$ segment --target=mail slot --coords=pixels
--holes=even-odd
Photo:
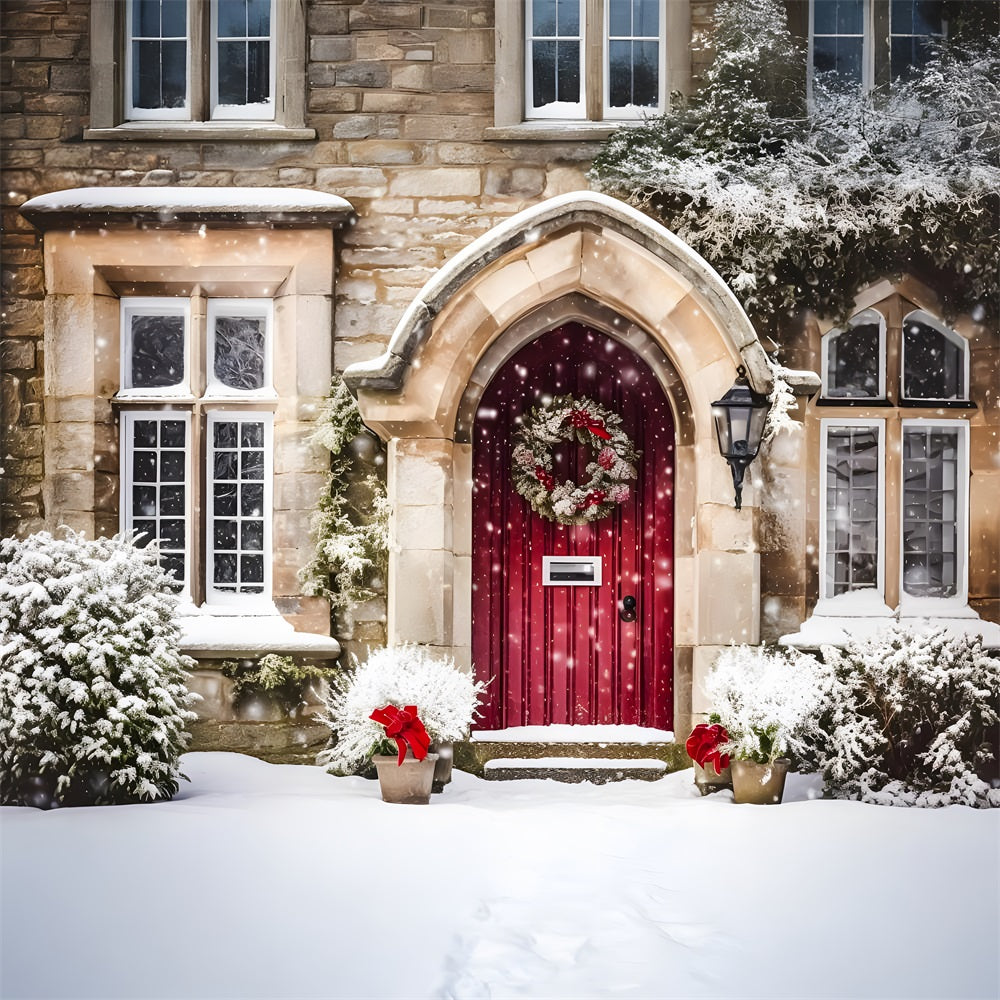
[[[602,556],[543,556],[543,586],[600,586],[602,582]]]

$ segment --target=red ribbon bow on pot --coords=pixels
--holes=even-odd
[[[431,740],[418,716],[416,706],[407,706],[402,710],[391,704],[372,712],[370,719],[385,727],[387,737],[396,741],[398,749],[398,766],[402,766],[408,747],[412,750],[414,757],[419,761],[426,758]]]
[[[729,766],[730,758],[729,754],[720,754],[718,749],[729,741],[729,735],[726,729],[718,724],[709,725],[704,723],[696,726],[685,744],[689,756],[702,767],[707,769],[708,762],[713,763],[717,775],[721,774],[721,770]]]
[[[570,411],[567,418],[573,427],[589,430],[593,434],[603,440],[611,440],[611,435],[605,428],[602,422],[596,419],[584,410],[580,409],[575,409]]]

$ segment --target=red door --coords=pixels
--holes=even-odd
[[[672,729],[673,627],[672,589],[674,426],[667,399],[648,365],[627,347],[604,334],[574,323],[543,334],[508,360],[485,390],[474,424],[472,652],[478,678],[492,679],[478,729],[547,724],[629,724]],[[561,526],[534,513],[512,484],[512,448],[518,418],[547,395],[587,396],[622,417],[622,426],[641,453],[632,497],[607,517],[582,526]],[[601,586],[543,586],[542,561],[545,555],[601,556]],[[567,442],[554,453],[556,480],[585,481],[584,467],[594,456],[587,447]],[[636,621],[624,622],[619,613],[625,597],[635,597]]]

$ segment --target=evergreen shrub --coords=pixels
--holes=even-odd
[[[1000,787],[996,787],[1000,688],[1000,661],[984,652],[980,639],[952,635],[945,629],[928,624],[918,629],[897,625],[870,639],[852,641],[843,649],[825,649],[824,697],[813,734],[815,762],[822,771],[827,789],[835,796],[883,804],[929,806],[957,804],[1000,807]]]
[[[176,600],[152,548],[137,548],[129,535],[89,540],[68,529],[60,539],[45,531],[22,540],[0,539],[0,802],[50,807],[61,805],[138,802],[170,798],[178,789],[180,756],[187,744],[186,724],[196,717],[187,709],[194,699],[185,686],[186,673],[195,663],[179,651],[179,628],[173,617]]]

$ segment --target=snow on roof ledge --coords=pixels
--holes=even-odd
[[[249,616],[196,614],[179,616],[177,620],[181,628],[181,649],[189,655],[202,659],[254,658],[270,653],[304,656],[324,660],[336,659],[340,655],[341,647],[338,641],[332,637],[310,633],[297,632],[289,622],[277,614]]]
[[[350,202],[340,196],[299,188],[253,187],[202,187],[169,185],[161,186],[86,187],[53,192],[32,198],[20,207],[21,214],[40,231],[114,224],[170,225],[179,223],[217,225],[235,222],[256,222],[279,226],[322,226],[340,228],[354,218],[355,212]]]

